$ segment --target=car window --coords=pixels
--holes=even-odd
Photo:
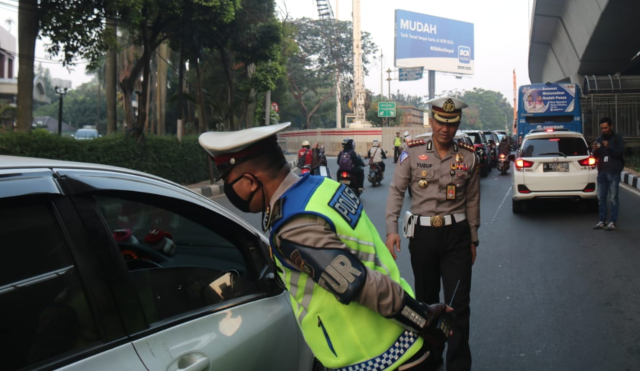
[[[482,141],[480,136],[479,133],[467,133],[474,144],[482,144]]]
[[[0,343],[0,354],[2,358],[2,370],[17,370],[65,356],[99,342],[96,327],[62,229],[45,200],[37,202],[13,201],[0,201],[0,238],[3,257],[0,261]]]
[[[550,138],[535,138],[527,139],[523,145],[522,154],[523,157],[555,157],[563,155],[570,156],[584,156],[588,155],[588,149],[586,143],[582,138],[570,137],[559,137]]]
[[[94,196],[120,250],[121,256],[130,273],[148,322],[152,323],[241,297],[259,292],[257,273],[248,260],[256,257],[245,256],[247,250],[239,246],[247,232],[229,220],[221,217],[214,228],[207,227],[183,215],[152,203],[116,197]]]

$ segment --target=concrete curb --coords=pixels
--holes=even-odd
[[[626,184],[632,187],[640,190],[640,176],[638,176],[627,171],[622,171],[621,176],[621,181]]]
[[[214,184],[203,186],[197,186],[195,185],[186,187],[197,193],[201,194],[206,197],[211,198],[221,195],[224,195],[223,186],[223,182],[219,182]],[[288,160],[289,165],[293,170],[297,169],[297,160]]]

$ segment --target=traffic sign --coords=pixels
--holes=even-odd
[[[279,106],[276,102],[272,102],[271,105],[272,110],[274,110],[277,114],[279,111]]]
[[[379,102],[378,105],[378,117],[396,117],[396,103],[394,102]]]
[[[423,78],[424,67],[411,67],[409,68],[399,68],[399,81],[410,81],[419,80]]]

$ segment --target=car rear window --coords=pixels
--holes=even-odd
[[[481,138],[479,134],[477,133],[467,133],[475,145],[476,144],[481,144],[483,143]]]
[[[577,156],[588,155],[588,149],[586,143],[582,138],[570,137],[553,137],[551,138],[538,138],[526,140],[523,146],[522,155],[524,157],[544,157],[548,156],[550,157],[562,155],[571,156]]]

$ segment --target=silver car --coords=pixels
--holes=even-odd
[[[0,156],[0,238],[3,257],[0,264],[0,351],[4,371],[31,369],[70,370],[310,370],[321,368],[306,345],[296,323],[287,292],[283,290],[271,259],[267,239],[245,222],[216,203],[181,186],[154,176],[126,169],[98,165],[6,156]]]

